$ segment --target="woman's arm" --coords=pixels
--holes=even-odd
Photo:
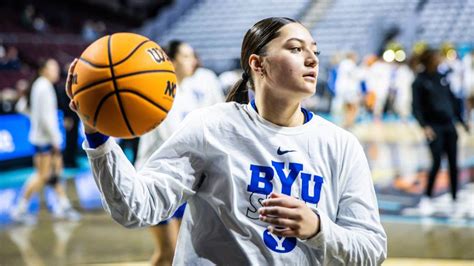
[[[179,131],[166,141],[160,149],[154,153],[141,170],[137,172],[118,145],[111,138],[95,149],[89,148],[87,141],[83,144],[88,156],[96,183],[100,191],[104,208],[109,212],[114,220],[127,227],[136,227],[156,224],[171,217],[176,209],[196,193],[202,177],[205,165],[205,151],[200,113],[190,113],[183,123]]]
[[[127,227],[143,226],[156,224],[170,217],[179,206],[195,194],[202,179],[206,161],[203,128],[201,113],[196,112],[193,114],[189,114],[176,133],[157,150],[138,173],[128,160],[118,145],[111,139],[99,133],[93,128],[84,123],[84,130],[89,139],[82,144],[89,158],[94,178],[100,191],[104,208],[110,213],[114,220]],[[74,59],[70,66],[66,83],[66,93],[71,100],[69,105],[72,110],[77,112],[77,107],[72,98],[72,74],[78,59]]]
[[[351,136],[346,145],[346,150],[340,162],[343,166],[340,173],[341,191],[336,220],[334,222],[323,212],[315,210],[320,218],[320,232],[307,242],[311,247],[324,250],[325,260],[330,265],[334,262],[343,262],[355,265],[379,265],[383,262],[387,255],[387,238],[384,230],[380,222],[378,206],[370,170],[363,149],[355,137]]]

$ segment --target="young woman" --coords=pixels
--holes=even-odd
[[[35,151],[34,160],[35,174],[25,183],[24,193],[21,197],[17,207],[12,213],[12,219],[17,222],[22,223],[36,223],[36,217],[31,216],[28,212],[28,208],[29,202],[34,193],[39,192],[45,184],[49,184],[54,187],[59,199],[59,208],[53,211],[53,215],[57,218],[64,218],[72,220],[76,220],[80,219],[80,215],[77,211],[73,209],[68,199],[64,188],[58,179],[63,169],[60,145],[62,141],[58,123],[57,112],[58,108],[55,90],[53,84],[59,80],[59,65],[55,59],[50,58],[39,62],[38,72],[38,76],[33,83],[27,99],[27,108],[29,111],[31,126],[29,134],[29,140],[34,145]]]
[[[102,193],[105,207],[116,221],[127,227],[147,226],[169,218],[182,203],[188,203],[181,227],[173,263],[177,265],[209,265],[213,264],[260,265],[293,265],[344,264],[373,265],[380,264],[386,256],[386,236],[380,223],[376,199],[368,165],[361,146],[354,136],[302,108],[300,102],[314,93],[318,71],[317,47],[309,31],[299,23],[287,18],[268,18],[256,23],[245,35],[242,47],[241,62],[244,74],[229,96],[229,102],[197,110],[188,115],[178,131],[156,151],[141,170],[136,171],[115,143],[92,128],[85,128],[89,138],[84,144],[99,188]],[[247,104],[247,87],[255,91],[255,100]]]

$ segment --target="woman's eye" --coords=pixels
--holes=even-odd
[[[299,47],[295,47],[291,48],[292,52],[300,52],[303,50]]]
[[[318,56],[322,53],[319,51],[314,51],[314,53],[317,57]]]

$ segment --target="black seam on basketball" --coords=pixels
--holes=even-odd
[[[114,64],[112,66],[116,66],[121,64],[131,57],[139,48],[145,44],[145,43],[150,42],[150,40],[147,40],[143,41],[134,48],[125,58]],[[98,68],[109,68],[110,66],[111,65],[103,65],[95,64],[81,57],[78,59],[88,64],[93,67]]]
[[[118,104],[123,118],[130,133],[135,137],[135,133],[134,133],[126,116],[125,111],[123,106],[117,85],[117,81],[116,81],[114,72],[114,68],[112,65],[111,45],[111,37],[113,36],[109,36],[108,41],[108,54],[110,69],[112,77],[112,80],[116,97],[117,97]]]
[[[115,91],[114,91],[112,92],[111,92],[102,97],[102,98],[99,103],[94,114],[93,123],[93,127],[96,127],[97,120],[99,113],[100,110],[102,106],[108,98],[109,98],[115,94]]]
[[[150,41],[151,40],[146,40],[136,46],[129,55],[128,55],[123,59],[113,65],[114,66],[116,66],[124,62],[129,58],[142,46],[146,43]]]
[[[128,89],[122,89],[118,91],[120,92],[118,93],[129,93],[137,95],[161,110],[166,113],[168,113],[168,110],[167,110],[159,104],[150,99],[142,94],[132,90]],[[94,114],[93,123],[93,127],[96,127],[97,122],[99,113],[103,104],[107,101],[106,100],[115,94],[115,91],[111,92],[110,92],[104,96],[103,96],[98,105]]]
[[[142,94],[136,91],[129,89],[121,89],[120,88],[119,93],[129,93],[134,94],[142,98],[147,101],[161,110],[166,113],[168,113],[168,110],[167,110],[159,104],[155,102],[149,98]]]
[[[135,75],[138,75],[152,73],[159,73],[161,72],[166,73],[170,73],[175,74],[175,72],[174,71],[166,70],[144,70],[146,71],[142,71],[134,72],[118,76],[115,77],[115,80]],[[85,85],[85,86],[78,89],[73,93],[73,97],[77,96],[80,93],[86,90],[101,84],[112,80],[112,78],[108,78],[106,79],[101,80]]]

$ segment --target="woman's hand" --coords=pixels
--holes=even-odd
[[[320,221],[319,216],[315,213],[302,201],[286,195],[272,192],[269,198],[263,201],[262,203],[264,207],[259,208],[260,220],[271,224],[267,229],[274,235],[285,237],[297,237],[301,239],[307,239],[316,235],[320,229]]]
[[[436,139],[436,134],[432,128],[433,127],[427,126],[426,125],[423,129],[425,136],[427,139],[427,140],[431,142],[432,141]]]
[[[82,120],[80,115],[78,114],[77,107],[73,99],[72,90],[73,75],[74,69],[79,59],[75,58],[73,62],[71,64],[69,68],[65,88],[67,96],[71,99],[69,105],[70,109],[77,113],[79,118]],[[90,134],[97,132],[97,130],[92,127],[88,126],[87,124],[83,122],[84,128],[85,133]]]

